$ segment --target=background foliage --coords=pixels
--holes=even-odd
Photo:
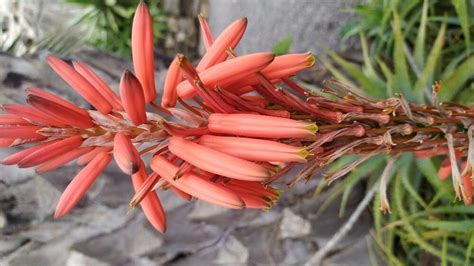
[[[75,20],[75,24],[84,26],[88,29],[86,32],[85,37],[88,43],[98,48],[124,56],[130,56],[131,44],[130,40],[133,17],[137,4],[137,0],[66,0],[66,2],[81,6],[85,10]],[[148,4],[153,20],[153,26],[155,38],[162,38],[167,28],[166,15],[159,7],[158,0],[144,1]]]
[[[401,0],[397,1],[379,0],[372,0],[351,10],[359,15],[359,19],[348,24],[341,32],[344,39],[354,36],[360,37],[362,52],[362,62],[351,62],[332,51],[328,51],[331,60],[323,60],[325,67],[338,79],[362,90],[367,94],[375,98],[391,97],[398,91],[410,100],[421,103],[432,103],[432,86],[436,80],[441,82],[440,100],[473,104],[474,100],[474,7],[472,1],[462,0],[443,1],[423,0]],[[390,174],[392,179],[387,188],[392,212],[386,215],[379,210],[380,202],[377,194],[372,210],[375,224],[374,242],[379,254],[391,265],[431,265],[434,261],[458,265],[473,265],[474,231],[474,206],[465,206],[460,202],[454,202],[453,188],[450,181],[440,182],[437,172],[442,158],[426,159],[416,159],[410,154],[404,154],[398,158],[396,166]],[[370,187],[380,178],[388,159],[380,156],[366,162],[331,188],[332,193],[323,207],[338,197],[342,197],[340,215],[344,215],[345,206],[352,190],[357,183],[363,181]],[[355,157],[344,157],[332,167],[337,167],[356,159]],[[316,192],[320,191],[324,184]]]

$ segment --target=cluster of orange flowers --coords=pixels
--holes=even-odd
[[[195,68],[182,54],[177,55],[170,65],[162,91],[161,105],[155,104],[154,55],[152,19],[146,5],[142,3],[138,6],[133,22],[132,41],[133,73],[125,70],[120,82],[120,95],[116,94],[108,85],[85,64],[75,61],[70,64],[54,56],[48,56],[48,63],[60,77],[96,109],[85,110],[49,92],[35,88],[27,88],[27,104],[3,104],[4,114],[0,115],[0,146],[30,145],[23,150],[3,159],[1,163],[21,167],[34,167],[40,173],[56,169],[74,160],[83,167],[66,188],[57,205],[55,217],[62,217],[74,207],[113,158],[120,169],[131,177],[136,194],[131,198],[130,207],[140,204],[151,225],[161,232],[166,231],[166,217],[156,192],[157,188],[170,189],[178,196],[186,200],[196,198],[233,209],[251,208],[268,209],[277,201],[280,192],[270,186],[271,182],[281,177],[296,164],[305,164],[302,170],[291,182],[312,176],[325,166],[346,153],[369,154],[363,160],[382,152],[381,147],[397,147],[389,150],[399,151],[416,149],[428,156],[433,155],[435,146],[410,142],[398,143],[398,139],[390,136],[408,136],[418,129],[410,124],[392,124],[390,112],[400,111],[403,116],[409,112],[403,101],[388,100],[375,102],[354,93],[343,96],[339,99],[310,96],[309,92],[290,79],[293,75],[313,65],[315,60],[310,53],[275,56],[270,53],[260,53],[238,56],[234,50],[246,30],[247,19],[234,21],[215,39],[204,18],[200,17],[200,21],[206,52]],[[332,176],[333,180],[356,166],[360,160]],[[151,153],[150,171],[141,157]],[[370,127],[391,126],[385,132]],[[420,117],[411,116],[413,121],[423,123]],[[327,90],[337,98],[340,93],[334,90]],[[472,168],[474,158],[468,157],[468,165]],[[147,106],[157,112],[146,112]],[[458,146],[461,155],[467,152]],[[463,193],[471,193],[469,189],[462,189]]]

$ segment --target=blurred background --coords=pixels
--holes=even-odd
[[[364,164],[341,181],[328,187],[319,176],[284,191],[277,205],[267,212],[253,210],[237,211],[224,209],[201,202],[186,202],[166,191],[159,192],[168,217],[168,232],[162,235],[152,229],[139,209],[127,213],[128,203],[133,194],[129,178],[112,165],[98,179],[87,195],[71,214],[59,220],[54,220],[52,214],[61,192],[79,169],[74,163],[55,171],[39,175],[32,169],[19,169],[13,166],[0,166],[0,265],[200,265],[227,264],[300,265],[306,262],[316,263],[315,257],[348,219],[356,208],[364,209],[348,224],[352,230],[318,261],[325,265],[416,264],[430,265],[441,262],[470,263],[474,241],[474,208],[458,209],[448,184],[438,181],[436,170],[441,161],[420,160],[404,156],[404,172],[392,171],[395,181],[389,188],[390,199],[395,203],[391,214],[383,215],[379,210],[378,193],[369,204],[362,200],[381,174],[386,157],[378,157]],[[203,52],[197,14],[207,17],[213,33],[217,36],[231,21],[244,16],[248,18],[248,28],[237,50],[241,54],[262,51],[272,51],[277,54],[312,51],[318,59],[316,66],[297,77],[310,88],[318,88],[323,80],[333,76],[353,86],[361,88],[374,98],[390,97],[396,92],[419,88],[429,90],[434,81],[443,80],[443,98],[471,105],[474,99],[474,27],[473,2],[468,0],[397,0],[349,0],[148,0],[153,19],[155,39],[155,72],[158,91],[162,86],[167,67],[178,51],[196,61]],[[116,90],[123,69],[132,69],[130,58],[130,34],[133,16],[138,0],[0,0],[0,104],[11,102],[24,102],[24,89],[30,87],[46,88],[86,108],[85,103],[44,63],[47,54],[54,54],[66,59],[79,59],[93,67],[96,72]],[[0,150],[1,158],[17,149],[9,148]],[[335,164],[343,165],[358,158],[349,157]],[[423,103],[423,99],[413,97],[413,101]],[[284,179],[276,187],[285,187]]]

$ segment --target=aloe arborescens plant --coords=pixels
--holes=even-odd
[[[150,222],[160,231],[166,231],[166,218],[155,189],[168,187],[185,200],[197,198],[230,208],[270,208],[278,198],[280,192],[271,186],[273,181],[283,178],[288,171],[297,164],[303,165],[301,172],[289,180],[289,186],[299,180],[310,178],[328,165],[347,154],[361,155],[359,159],[326,174],[326,180],[331,182],[346,174],[373,156],[413,152],[418,156],[433,156],[448,152],[453,171],[453,182],[456,195],[467,203],[472,200],[471,183],[465,181],[472,178],[474,108],[450,102],[438,103],[439,86],[433,91],[431,104],[417,104],[407,101],[402,94],[386,99],[377,99],[366,96],[359,91],[334,80],[326,84],[324,97],[301,86],[289,77],[314,64],[314,58],[310,53],[275,56],[269,52],[238,56],[234,51],[247,26],[247,19],[238,19],[215,39],[204,18],[200,19],[206,51],[196,68],[181,54],[177,55],[169,69],[163,89],[161,105],[155,104],[156,94],[154,76],[152,27],[151,18],[146,5],[141,3],[135,15],[132,38],[134,73],[125,70],[120,83],[120,96],[116,95],[104,82],[85,65],[74,61],[72,66],[56,57],[50,56],[47,62],[63,79],[97,110],[85,110],[51,93],[34,88],[27,90],[27,105],[9,104],[2,106],[6,113],[1,116],[0,136],[3,146],[31,145],[25,149],[4,159],[3,164],[15,164],[21,167],[36,167],[39,172],[55,169],[74,159],[86,165],[70,183],[59,200],[55,216],[63,216],[72,209],[112,158],[123,172],[131,176],[136,193],[131,199],[130,207],[140,204]],[[457,158],[467,157],[466,170],[457,170]],[[149,171],[142,158],[148,154],[152,156]],[[389,212],[388,201],[383,199],[382,209]],[[146,104],[157,112],[146,112]]]

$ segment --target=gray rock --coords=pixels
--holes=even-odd
[[[306,238],[301,239],[286,239],[282,241],[281,248],[286,251],[285,256],[280,264],[287,265],[303,265],[303,263],[307,261],[309,257],[317,251],[316,247]]]
[[[17,185],[0,188],[1,194],[0,199],[4,200],[13,199],[13,206],[8,211],[8,213],[22,219],[42,221],[53,213],[55,206],[60,195],[60,192],[48,181],[42,177],[37,175],[34,175],[25,182]]]
[[[281,210],[276,210],[276,208],[273,208],[266,212],[263,212],[257,214],[253,219],[249,219],[249,221],[245,223],[249,224],[248,225],[253,227],[268,226],[275,224],[281,219],[282,215]]]
[[[57,203],[61,194],[61,192],[53,186],[50,182],[43,178],[39,176],[33,177],[36,195],[35,196],[38,203],[38,207],[36,213],[38,218],[43,219],[48,216],[53,214]]]
[[[71,251],[68,258],[67,257],[66,266],[87,266],[91,265],[98,266],[105,266],[110,265],[94,258],[89,257],[83,254],[76,251]]]
[[[76,223],[80,225],[83,224],[88,230],[88,235],[91,236],[99,234],[104,234],[112,232],[124,226],[132,217],[131,215],[127,215],[128,206],[121,206],[117,208],[113,209],[97,204],[91,204],[84,208],[76,209],[74,215],[67,216],[62,219]],[[73,231],[70,233],[74,234],[77,233]],[[87,235],[85,237],[81,239],[87,239]],[[80,231],[76,232],[80,234]]]
[[[212,204],[210,204],[201,200],[197,200],[193,205],[193,209],[192,210],[187,217],[190,219],[195,220],[205,220],[213,217],[216,216],[224,214],[230,210],[227,208]]]
[[[65,265],[67,260],[69,251],[67,246],[64,246],[62,243],[56,242],[51,243],[51,244],[43,246],[38,246],[34,247],[30,250],[25,251],[24,253],[17,254],[17,256],[11,257],[9,261],[8,260],[8,265],[15,266],[32,265],[47,266],[58,266]]]
[[[213,263],[220,264],[245,264],[248,260],[249,256],[249,252],[247,248],[233,235],[229,235],[222,246],[219,250],[216,258]]]
[[[280,230],[279,237],[280,239],[291,238],[296,238],[305,236],[311,233],[311,226],[310,222],[292,212],[288,207],[283,210],[283,218],[280,225]]]
[[[25,239],[19,238],[16,236],[6,236],[2,235],[0,239],[0,257],[16,249],[20,246],[21,246]],[[1,266],[1,262],[0,264]]]
[[[7,219],[4,213],[2,212],[0,212],[0,230],[4,228],[5,226],[6,228],[7,223]]]
[[[58,220],[53,221],[40,223],[31,224],[28,229],[20,231],[18,234],[19,237],[26,239],[32,240],[43,243],[46,243],[55,239],[57,239],[68,233],[68,231],[72,229],[73,224],[65,222]]]
[[[22,183],[34,176],[35,172],[33,168],[19,168],[15,166],[0,165],[0,183],[3,183],[9,186],[18,183]],[[19,149],[13,148],[5,149],[3,147],[0,151],[0,158],[4,158],[13,153],[20,151]]]
[[[110,209],[101,205],[94,205],[84,208],[80,208],[68,216],[62,218],[61,222],[66,224],[71,227],[67,230],[63,229],[59,230],[53,226],[59,226],[59,222],[52,222],[51,226],[42,225],[45,231],[50,230],[50,232],[46,232],[41,233],[37,230],[33,229],[23,233],[23,235],[41,240],[50,240],[43,244],[36,241],[31,241],[22,248],[8,255],[5,260],[11,265],[66,265],[71,248],[74,244],[102,235],[117,231],[125,226],[125,224],[133,217],[125,215],[126,211],[126,205],[124,208]]]
[[[24,90],[29,87],[40,87],[51,91],[83,107],[87,107],[89,105],[53,71],[46,63],[46,53],[40,54],[38,58],[33,57],[29,58],[21,58],[13,57],[7,54],[0,54],[0,84],[0,88],[2,92],[0,95],[0,104],[14,102],[21,103],[25,103],[25,94]]]
[[[311,51],[321,55],[326,47],[340,51],[353,47],[353,42],[347,48],[340,40],[339,34],[340,28],[348,22],[353,16],[343,11],[359,2],[359,0],[352,0],[348,1],[340,0],[263,0],[259,1],[247,0],[209,0],[209,22],[214,35],[219,34],[226,26],[239,17],[247,17],[249,21],[246,33],[238,47],[237,51],[243,54],[260,51],[269,51],[281,39],[288,37],[293,38],[292,52]]]
[[[89,257],[98,258],[103,261],[113,264],[121,264],[129,258],[127,257],[139,257],[149,252],[153,252],[159,249],[162,245],[163,240],[162,239],[159,232],[156,231],[149,226],[142,213],[137,212],[130,216],[131,220],[117,231],[112,234],[105,234],[98,237],[87,239],[74,245],[74,249]]]
[[[183,199],[174,194],[171,190],[162,191],[158,190],[157,193],[162,204],[164,209],[165,209],[166,213],[172,212],[186,206],[191,206],[196,202],[194,201],[186,201]]]

